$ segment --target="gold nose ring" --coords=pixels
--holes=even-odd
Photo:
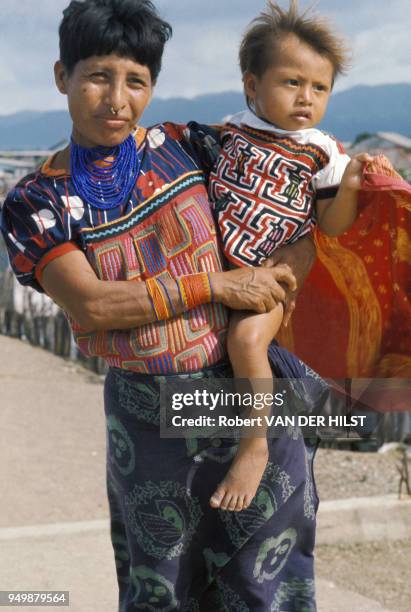
[[[111,106],[110,109],[110,113],[113,115],[117,116],[120,110],[120,109],[115,110],[113,106]]]

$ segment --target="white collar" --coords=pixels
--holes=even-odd
[[[284,130],[268,122],[263,120],[249,110],[245,110],[235,114],[229,119],[228,123],[241,127],[242,124],[251,128],[274,133],[281,135],[294,136],[300,136],[303,134],[309,134],[311,130],[318,130],[315,128],[307,128],[295,131]]]

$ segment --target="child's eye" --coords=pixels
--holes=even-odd
[[[328,90],[327,86],[319,84],[317,85],[316,86],[315,84],[314,89],[321,92],[329,91]]]
[[[298,86],[299,83],[297,79],[287,79],[286,82],[288,85],[294,86]]]

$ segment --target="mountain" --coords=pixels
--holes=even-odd
[[[0,117],[0,149],[41,149],[48,148],[65,138],[69,137],[71,129],[71,122],[68,112],[64,111],[23,111],[12,115]]]
[[[331,97],[327,114],[322,124],[322,128],[332,133],[339,139],[352,141],[358,134],[367,132],[371,133],[380,132],[397,132],[411,138],[411,121],[410,106],[411,84],[395,84],[393,85],[365,86],[357,86],[351,89],[338,93]]]
[[[342,141],[351,141],[360,133],[381,131],[396,132],[411,137],[411,115],[409,111],[409,101],[411,97],[411,84],[394,84],[395,85],[359,86],[335,94],[331,97],[327,114],[321,126]],[[27,111],[0,117],[0,149],[48,148],[70,134],[71,123],[67,111]],[[150,125],[166,120],[183,123],[191,119],[205,123],[219,123],[226,116],[243,109],[245,105],[243,95],[236,92],[204,95],[191,99],[180,98],[162,99],[154,99],[144,114],[142,125]]]

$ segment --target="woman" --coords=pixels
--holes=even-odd
[[[159,434],[159,385],[166,380],[231,376],[226,360],[227,307],[265,312],[287,298],[292,302],[296,281],[288,266],[274,264],[289,261],[300,285],[313,260],[313,245],[306,239],[279,254],[270,268],[223,271],[204,181],[218,151],[217,134],[204,126],[163,124],[147,130],[136,126],[151,97],[160,68],[164,44],[172,32],[170,26],[159,18],[150,0],[90,0],[70,2],[60,27],[60,59],[55,66],[56,87],[66,96],[73,123],[72,143],[12,189],[2,210],[2,230],[18,280],[47,293],[67,311],[77,343],[85,354],[104,357],[110,367],[105,386],[105,406],[108,436],[107,477],[112,539],[117,565],[120,610],[247,610],[314,610],[313,551],[317,501],[312,476],[313,449],[301,437],[284,435],[270,442],[270,461],[251,507],[236,513],[235,508],[211,509],[209,497],[225,474],[236,451],[236,442],[228,439],[160,439]],[[298,377],[310,375],[304,364],[274,346],[269,352],[277,376]]]

